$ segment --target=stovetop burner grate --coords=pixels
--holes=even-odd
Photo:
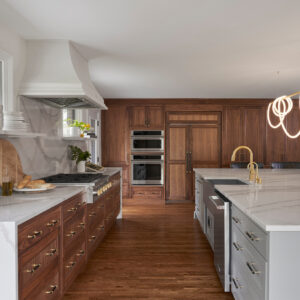
[[[60,173],[62,174],[58,174],[42,178],[43,179],[48,183],[88,183],[93,182],[97,180],[105,179],[109,176],[99,173],[95,174],[66,174]]]

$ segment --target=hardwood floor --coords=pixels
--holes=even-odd
[[[168,205],[160,204],[150,205],[130,199],[124,201],[123,220],[118,220],[116,224],[89,261],[85,270],[75,281],[63,299],[83,300],[136,299],[170,299],[233,300],[231,293],[223,293],[221,285],[214,270],[212,253],[209,245],[201,231],[198,222],[193,220],[193,204],[172,204]]]

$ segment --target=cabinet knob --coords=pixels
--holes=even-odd
[[[68,209],[68,212],[73,212],[77,211],[77,208],[75,207]]]

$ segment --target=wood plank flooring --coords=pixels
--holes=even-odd
[[[187,299],[214,300],[233,300],[231,293],[224,293],[213,266],[213,256],[209,245],[200,229],[198,221],[193,220],[193,204],[173,204],[165,205],[161,204],[147,205],[145,201],[131,200],[124,200],[123,220],[118,220],[115,225],[89,261],[85,270],[75,281],[63,299],[83,300],[136,299],[148,299],[163,300],[168,299],[183,300]]]

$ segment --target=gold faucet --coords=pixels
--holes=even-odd
[[[237,151],[239,151],[241,149],[245,149],[249,151],[250,155],[250,162],[248,166],[249,166],[249,181],[254,181],[256,180],[256,176],[254,168],[253,159],[253,153],[251,149],[249,147],[245,146],[240,146],[235,149],[234,150],[231,157],[231,161],[235,161]]]
[[[250,169],[251,164],[256,165],[255,166],[256,175],[255,178],[255,182],[259,184],[262,184],[262,180],[259,176],[259,172],[258,171],[259,168],[257,163],[256,162],[252,162],[252,164],[251,162],[247,165],[247,169]]]

